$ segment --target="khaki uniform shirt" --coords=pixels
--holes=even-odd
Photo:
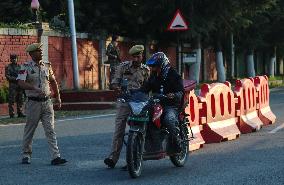
[[[42,91],[48,96],[50,96],[51,92],[50,90],[49,81],[51,81],[55,80],[55,77],[50,64],[49,62],[42,62],[42,61],[38,64],[37,64],[33,61],[29,61],[20,66],[22,67],[21,68],[18,74],[17,80],[22,80],[34,86],[41,88]],[[25,90],[27,96],[30,97],[39,97],[39,93],[33,90]]]
[[[127,61],[122,63],[118,66],[114,76],[114,79],[112,80],[112,84],[120,84],[121,80],[123,79],[127,79],[128,83],[128,89],[139,89],[143,84],[149,77],[150,70],[149,69],[146,65],[142,64],[141,65],[140,67],[136,68],[133,67],[132,62]]]

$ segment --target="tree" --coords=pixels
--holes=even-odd
[[[246,1],[248,2],[244,1],[247,7],[243,13],[243,16],[247,18],[247,24],[245,24],[239,28],[237,33],[238,37],[237,43],[241,49],[242,50],[246,52],[247,59],[246,64],[247,62],[247,74],[250,78],[251,77],[255,76],[254,61],[254,51],[258,48],[263,47],[264,43],[264,38],[266,27],[269,21],[265,15],[270,13],[269,12],[277,5],[278,0],[262,0],[253,2]]]
[[[23,0],[8,0],[4,1],[1,1],[0,4],[0,22],[6,23],[10,23],[25,22],[31,18],[30,2]],[[22,16],[19,16],[20,15]]]
[[[30,7],[31,1],[23,0],[6,0],[0,2],[0,23],[13,24],[22,24],[29,23],[33,21],[33,14]],[[40,2],[40,12],[42,20],[45,21],[49,22],[53,18],[58,15],[63,14],[65,15],[66,11],[66,2],[63,0],[43,0],[41,1]]]

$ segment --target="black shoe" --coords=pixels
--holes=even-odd
[[[11,113],[10,118],[14,118],[14,114],[12,114]]]
[[[31,164],[31,161],[29,157],[26,157],[22,158],[22,164]]]
[[[113,159],[110,158],[106,158],[104,161],[105,164],[110,168],[114,168],[116,164],[117,163],[114,163]]]
[[[67,161],[67,160],[60,157],[58,157],[56,158],[51,161],[51,165],[59,165],[64,164],[69,161]]]
[[[124,166],[120,169],[123,171],[127,171],[128,169],[127,165]]]
[[[18,118],[23,118],[27,116],[22,113],[19,113],[18,116]]]

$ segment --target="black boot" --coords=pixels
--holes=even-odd
[[[122,171],[127,171],[128,169],[127,165],[126,165],[122,167],[121,168]]]
[[[116,164],[113,160],[112,158],[108,157],[109,158],[105,158],[104,163],[110,168],[114,168]]]
[[[60,157],[58,157],[56,158],[51,161],[51,165],[61,165],[67,163],[65,162],[69,162],[67,160]]]

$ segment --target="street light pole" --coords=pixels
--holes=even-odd
[[[38,43],[41,42],[41,38],[43,31],[42,26],[42,22],[40,17],[39,19],[39,11],[40,5],[38,0],[32,0],[31,3],[31,8],[34,14],[34,23],[35,27],[37,30],[37,41]]]
[[[73,68],[73,79],[74,89],[78,90],[79,88],[80,90],[79,75],[78,61],[77,50],[76,33],[75,23],[74,8],[74,4],[73,0],[68,0],[68,4],[69,20],[71,31],[72,46],[72,50]]]

